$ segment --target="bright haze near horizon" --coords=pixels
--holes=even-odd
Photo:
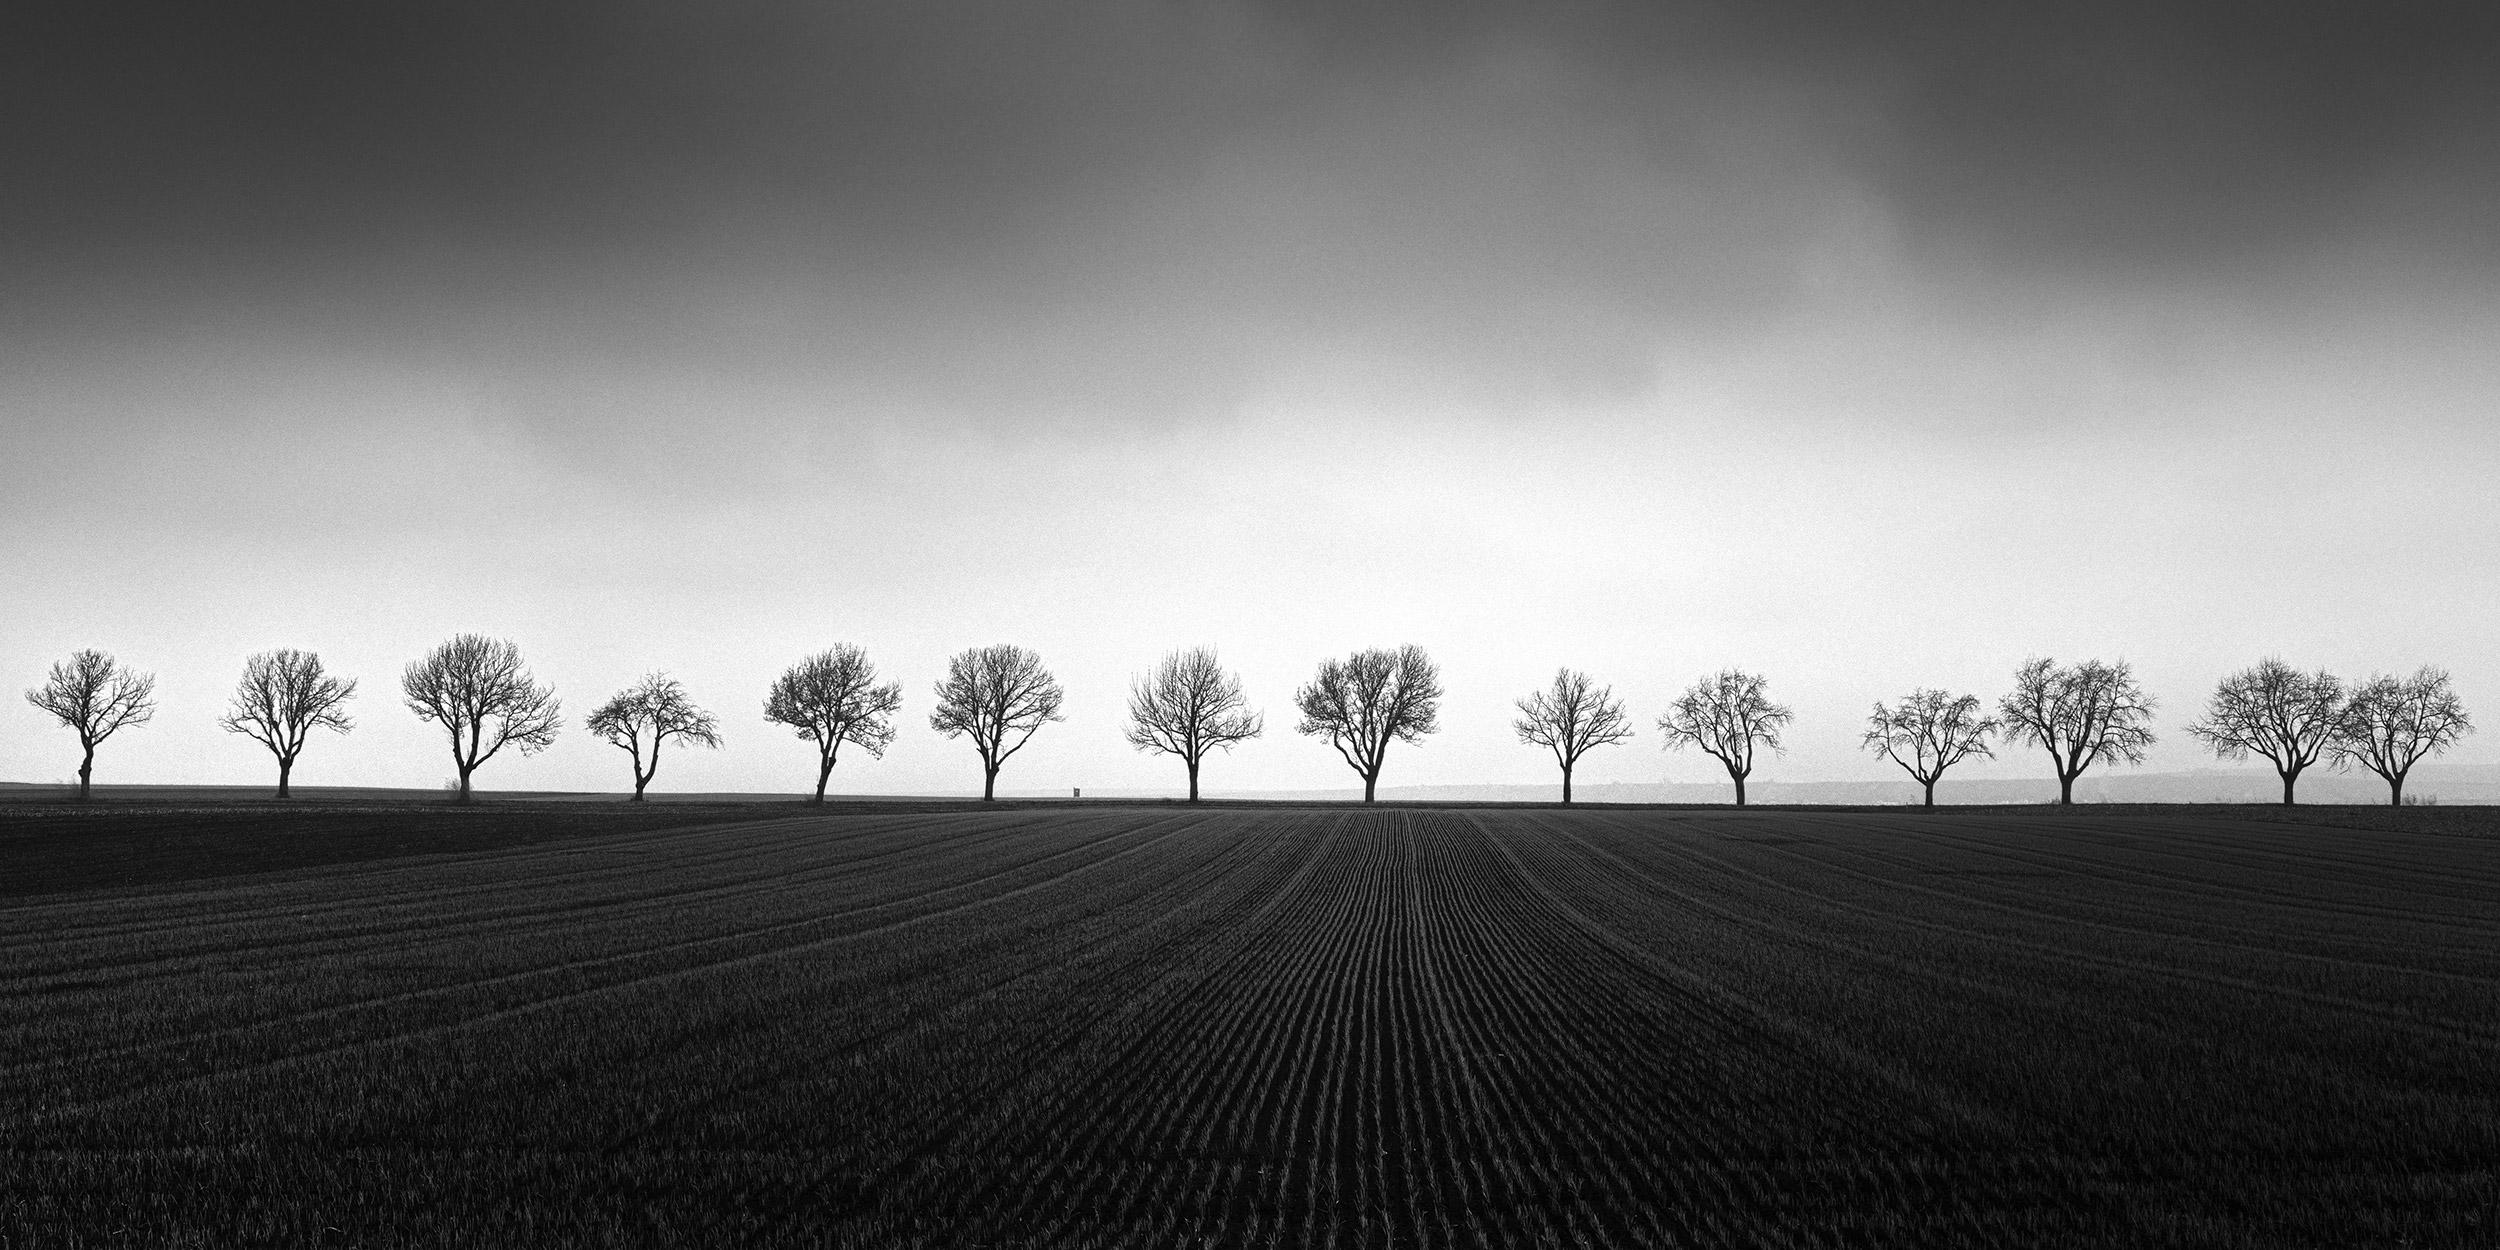
[[[846,750],[838,793],[978,793],[974,753],[927,725],[946,655],[1001,640],[1037,649],[1068,690],[1067,711],[1001,773],[1002,793],[1180,789],[1180,767],[1121,740],[1127,682],[1169,648],[1212,644],[1244,677],[1267,734],[1208,763],[1209,792],[1356,787],[1334,751],[1294,732],[1293,690],[1325,656],[1415,642],[1443,667],[1442,731],[1390,753],[1383,786],[1552,781],[1551,761],[1511,733],[1512,701],[1573,665],[1624,696],[1640,736],[1587,757],[1579,782],[1724,780],[1706,756],[1662,753],[1653,721],[1682,686],[1724,665],[1762,672],[1798,718],[1759,781],[1899,778],[1856,746],[1869,705],[1924,684],[1996,697],[2025,657],[2128,659],[2161,703],[2152,768],[2211,763],[2182,732],[2219,676],[2268,655],[2352,677],[2445,665],[2470,709],[2500,727],[2500,74],[2500,8],[2401,4],[1989,6],[1095,4],[62,6],[11,12],[0,40],[0,528],[0,781],[69,779],[76,743],[17,696],[73,649],[96,646],[158,677],[159,714],[101,750],[99,783],[269,783],[267,753],[214,725],[249,652],[301,646],[361,683],[353,735],[316,737],[296,784],[436,787],[452,772],[444,740],[400,703],[401,666],[457,631],[509,637],[566,704],[567,731],[547,753],[486,764],[482,789],[630,789],[625,760],[580,719],[647,670],[668,671],[723,722],[725,750],[669,751],[655,790],[805,790],[812,748],[760,717],[767,683],[803,654],[853,641],[905,690],[898,740],[883,761]],[[2046,777],[2028,749],[1947,778]],[[2448,758],[2500,759],[2489,729]]]

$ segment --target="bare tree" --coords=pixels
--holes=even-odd
[[[1620,743],[1634,736],[1621,703],[1613,698],[1610,687],[1596,687],[1586,673],[1559,668],[1550,687],[1516,701],[1521,715],[1513,724],[1521,743],[1547,747],[1554,755],[1562,773],[1562,803],[1572,803],[1572,773],[1580,756],[1594,747]]]
[[[639,684],[615,695],[586,719],[588,731],[631,754],[635,785],[632,801],[643,802],[645,789],[656,774],[662,744],[672,736],[716,750],[721,744],[716,718],[693,705],[679,682],[657,672],[646,675]],[[646,736],[649,742],[647,762],[643,751]]]
[[[948,676],[937,685],[938,706],[931,719],[932,727],[945,737],[970,736],[984,766],[984,801],[993,800],[995,777],[1006,760],[1019,750],[1043,724],[1065,719],[1060,713],[1064,692],[1035,652],[1009,643],[965,650],[950,659]]]
[[[1394,651],[1367,648],[1341,660],[1324,660],[1313,681],[1297,690],[1296,703],[1302,715],[1297,732],[1326,738],[1364,782],[1364,802],[1373,802],[1388,743],[1394,740],[1415,744],[1438,729],[1437,706],[1443,692],[1437,667],[1422,648],[1409,643]]]
[[[407,665],[402,680],[406,705],[423,720],[446,726],[458,775],[458,802],[470,802],[472,772],[509,744],[526,757],[550,746],[561,727],[560,706],[551,688],[536,684],[524,667],[517,647],[509,641],[462,633],[440,645],[426,657]]]
[[[1934,807],[1934,786],[1948,768],[1969,757],[1995,758],[1987,740],[1998,729],[1995,719],[1979,714],[1982,704],[1978,696],[1923,688],[1910,691],[1895,708],[1877,701],[1862,737],[1862,746],[1896,762],[1924,788],[1923,806]]]
[[[774,682],[765,705],[765,719],[794,728],[798,737],[817,743],[820,764],[812,801],[821,804],[841,746],[852,743],[879,758],[896,736],[890,720],[902,702],[899,683],[878,684],[876,669],[859,646],[845,643],[799,661]]]
[[[2323,670],[2305,675],[2274,657],[2266,657],[2253,667],[2224,677],[2209,700],[2204,719],[2188,726],[2186,731],[2225,760],[2242,760],[2253,752],[2272,762],[2283,784],[2283,805],[2292,805],[2298,775],[2330,751],[2343,719],[2345,696],[2342,681]]]
[[[2051,757],[2060,785],[2060,804],[2071,804],[2072,782],[2094,762],[2142,763],[2146,749],[2157,740],[2149,728],[2155,701],[2141,690],[2125,660],[2109,665],[2093,659],[2062,669],[2046,658],[2032,658],[2017,671],[2016,689],[1999,699],[1998,724],[2007,742],[2039,744]]]
[[[1734,783],[1736,805],[1746,804],[1745,782],[1753,768],[1757,746],[1782,751],[1781,734],[1794,717],[1791,709],[1768,701],[1765,678],[1732,668],[1703,678],[1687,689],[1657,723],[1670,749],[1694,745],[1721,761]]]
[[[1151,672],[1133,679],[1125,737],[1134,747],[1179,756],[1186,766],[1189,802],[1199,800],[1199,776],[1203,756],[1214,747],[1228,748],[1262,733],[1263,718],[1248,707],[1239,677],[1223,669],[1213,648],[1200,647],[1165,655]]]
[[[93,760],[98,746],[120,729],[146,724],[154,715],[153,676],[120,667],[109,654],[94,650],[82,650],[51,666],[45,685],[25,692],[29,704],[51,715],[77,734],[82,749],[78,798],[82,803],[90,798]]]
[[[339,708],[355,693],[356,681],[328,676],[317,654],[286,647],[249,656],[228,711],[218,722],[228,732],[246,735],[270,749],[278,763],[277,799],[290,798],[291,770],[313,729],[322,728],[343,734],[353,729],[353,721]]]
[[[2339,758],[2363,765],[2390,783],[2392,805],[2402,805],[2405,777],[2420,760],[2444,752],[2473,728],[2464,706],[2451,689],[2446,671],[2424,665],[2409,679],[2378,675],[2353,690],[2330,748]]]

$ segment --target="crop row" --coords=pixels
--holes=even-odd
[[[2500,1041],[2500,968],[2486,897],[2500,875],[2485,841],[2187,819],[2123,824],[2083,814],[1760,815],[1613,810],[1078,809],[824,815],[35,903],[0,910],[0,1236],[43,1244],[114,1226],[160,1241],[319,1241],[578,1244],[1907,1245],[2471,1242],[2499,1190],[2500,1106],[2487,1081]]]

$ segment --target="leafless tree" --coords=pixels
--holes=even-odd
[[[1999,699],[1997,721],[2007,743],[2034,743],[2050,753],[2060,785],[2060,804],[2070,804],[2073,781],[2094,762],[2142,763],[2146,749],[2157,740],[2149,727],[2156,702],[2142,691],[2125,660],[2109,665],[2094,659],[2061,669],[2048,658],[2033,658],[2018,669],[2015,690]]]
[[[716,750],[721,744],[716,718],[693,705],[679,682],[660,673],[650,673],[635,686],[617,694],[590,715],[585,728],[602,739],[629,752],[632,759],[635,785],[632,801],[641,802],[648,784],[656,774],[662,744],[671,736]],[[643,752],[646,736],[648,740],[648,759]]]
[[[286,647],[250,656],[228,710],[218,723],[228,732],[246,735],[273,751],[279,768],[276,798],[290,798],[291,770],[313,729],[323,728],[343,734],[353,729],[353,722],[340,708],[355,692],[356,682],[329,676],[317,654]]]
[[[1199,800],[1199,775],[1203,757],[1211,748],[1226,748],[1261,734],[1264,718],[1248,707],[1239,677],[1223,669],[1213,648],[1200,647],[1165,655],[1151,672],[1133,679],[1125,737],[1137,749],[1163,752],[1182,758],[1187,772],[1189,802]]]
[[[1297,732],[1326,738],[1364,782],[1364,802],[1373,802],[1388,743],[1394,740],[1415,744],[1438,729],[1437,706],[1443,692],[1436,665],[1422,648],[1409,643],[1395,650],[1366,649],[1341,660],[1324,660],[1313,681],[1297,690],[1296,703],[1302,715]]]
[[[2451,689],[2446,671],[2424,665],[2409,680],[2380,675],[2353,689],[2330,749],[2341,759],[2362,764],[2390,783],[2392,805],[2402,805],[2405,778],[2420,760],[2443,752],[2474,728],[2463,705]]]
[[[440,645],[426,657],[407,665],[402,680],[406,705],[422,719],[446,726],[458,778],[458,802],[470,802],[472,772],[509,744],[526,757],[550,746],[561,727],[560,706],[551,688],[536,684],[524,667],[517,647],[512,642],[464,633]]]
[[[1983,704],[1977,696],[1923,688],[1910,692],[1894,708],[1877,701],[1862,738],[1862,746],[1896,762],[1924,788],[1923,806],[1934,807],[1934,787],[1947,768],[1969,757],[1995,758],[1987,740],[1998,729],[1994,719],[1979,714]]]
[[[1794,717],[1791,709],[1767,700],[1765,677],[1730,669],[1702,678],[1684,692],[1657,724],[1670,750],[1695,745],[1722,762],[1734,783],[1736,804],[1746,803],[1745,783],[1753,767],[1758,746],[1782,751],[1781,734]]]
[[[821,804],[841,746],[854,743],[873,757],[880,757],[896,736],[890,720],[902,702],[899,683],[878,684],[876,669],[860,647],[845,642],[801,661],[783,673],[771,688],[765,708],[765,719],[794,728],[798,737],[816,743],[820,762],[813,801]]]
[[[1594,686],[1588,674],[1566,668],[1558,669],[1550,687],[1516,701],[1521,715],[1513,724],[1521,743],[1547,747],[1554,755],[1562,773],[1562,803],[1571,804],[1573,771],[1580,756],[1594,747],[1624,742],[1634,736],[1621,703],[1612,697],[1611,688]]]
[[[970,736],[984,766],[984,801],[993,800],[995,778],[1005,761],[1020,749],[1043,724],[1065,719],[1060,713],[1064,692],[1035,652],[1009,643],[965,650],[950,659],[948,676],[937,685],[938,706],[931,718],[932,727],[945,737]]]
[[[82,803],[90,798],[93,760],[98,746],[120,729],[146,724],[154,715],[153,676],[120,667],[109,654],[94,650],[82,650],[51,666],[46,684],[26,692],[28,703],[51,715],[77,734],[82,749],[78,798]]]
[[[2274,657],[2267,657],[2251,668],[2224,677],[2209,700],[2204,718],[2186,729],[2224,760],[2242,760],[2253,752],[2272,762],[2283,783],[2283,804],[2292,806],[2298,775],[2330,751],[2343,720],[2345,697],[2342,681],[2323,670],[2305,675]]]

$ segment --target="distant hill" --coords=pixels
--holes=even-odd
[[[2095,768],[2076,782],[2076,803],[2270,803],[2280,801],[2280,782],[2270,770],[2220,769],[2155,772]],[[1919,788],[1908,780],[1787,782],[1757,779],[1747,783],[1749,804],[1914,805],[1921,799]],[[2407,795],[2448,804],[2500,804],[2500,766],[2425,764],[2415,770],[2406,787]],[[1583,803],[1730,803],[1733,794],[1728,783],[1617,783],[1578,783],[1574,797]],[[2026,804],[2055,802],[2058,792],[2053,778],[1958,780],[1949,775],[1937,788],[1938,804]],[[1410,801],[1549,802],[1559,797],[1558,783],[1489,785],[1381,786],[1380,798]],[[2384,804],[2388,798],[2385,783],[2367,772],[2329,772],[2313,769],[2300,779],[2297,797],[2306,804]],[[1314,791],[1213,792],[1212,797],[1259,799],[1343,799],[1360,795],[1350,789]]]

